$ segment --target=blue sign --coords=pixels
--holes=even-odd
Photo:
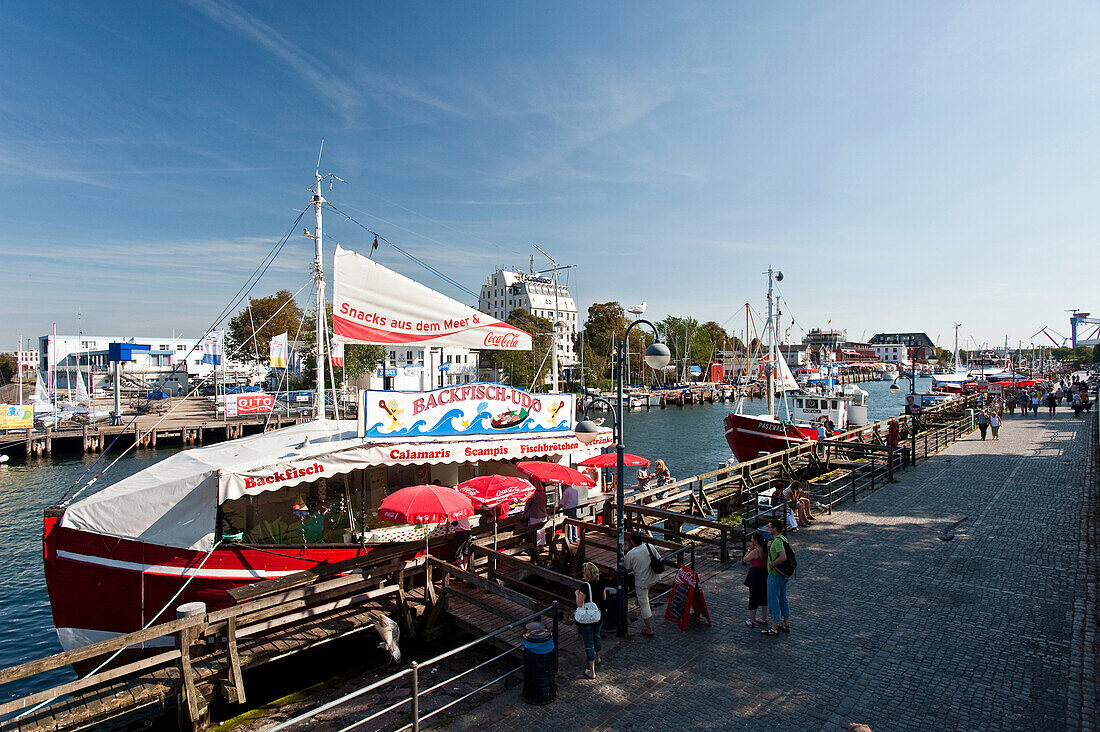
[[[449,372],[451,364],[450,362],[439,364],[438,369],[441,372]]]
[[[397,377],[397,368],[378,368],[377,372],[377,376],[381,378],[390,377]]]

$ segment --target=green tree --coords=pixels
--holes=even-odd
[[[953,362],[954,357],[952,352],[946,349],[937,346],[935,350],[935,354],[940,364],[945,364]]]
[[[6,384],[13,380],[17,374],[18,368],[18,361],[16,356],[6,353],[0,355],[0,384]]]
[[[584,336],[586,351],[586,372],[588,368],[588,348],[593,354],[593,368],[599,368],[597,380],[612,377],[611,370],[614,363],[614,355],[627,325],[624,308],[617,302],[595,303],[588,308],[588,317],[584,325]]]
[[[229,321],[226,337],[226,352],[236,360],[261,362],[267,360],[270,339],[284,332],[288,333],[288,340],[294,341],[302,323],[303,311],[294,300],[293,292],[282,290],[272,295],[260,298],[249,298],[249,305],[243,308]]]
[[[1093,363],[1100,363],[1100,344],[1093,346],[1091,359]]]
[[[353,379],[363,374],[373,372],[378,365],[384,360],[385,352],[381,345],[347,344],[345,348],[344,372],[349,379]]]
[[[679,367],[681,376],[691,365],[696,365],[705,370],[715,349],[709,333],[694,318],[669,316],[656,324],[662,340],[669,348],[672,355],[672,363]]]

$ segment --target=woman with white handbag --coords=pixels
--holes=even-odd
[[[574,618],[583,641],[587,660],[587,667],[584,673],[587,678],[596,679],[596,665],[600,662],[602,615],[601,608],[606,598],[606,584],[602,582],[599,569],[593,562],[585,562],[582,566],[582,574],[584,581],[584,589],[575,590],[576,608]]]

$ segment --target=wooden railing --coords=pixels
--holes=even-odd
[[[396,612],[399,623],[412,630],[412,617],[405,593],[414,573],[423,573],[423,560],[412,562],[397,559],[381,566],[367,567],[380,559],[371,553],[351,560],[321,565],[307,571],[230,590],[236,605],[188,616],[79,648],[0,670],[0,684],[6,684],[74,664],[90,665],[126,651],[130,654],[151,645],[172,648],[101,670],[88,676],[0,704],[0,716],[6,716],[73,695],[63,709],[72,727],[96,723],[94,715],[107,711],[119,714],[172,692],[179,693],[181,710],[193,727],[202,728],[210,702],[198,690],[200,683],[211,684],[232,704],[246,701],[242,669],[287,655],[296,649],[294,642],[268,643],[267,633],[308,627],[317,628],[340,612],[349,619],[358,612],[366,614],[383,610],[380,600],[387,599],[387,612]],[[110,710],[89,711],[81,700],[122,679],[129,681],[129,694],[115,694]],[[345,623],[342,631],[331,631],[330,638],[373,626],[369,617],[361,617],[359,625]],[[308,647],[313,642],[302,639],[297,649]]]

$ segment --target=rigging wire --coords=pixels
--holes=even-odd
[[[210,326],[187,352],[185,357],[176,364],[172,371],[167,373],[161,381],[156,384],[130,421],[101,453],[65,491],[57,502],[62,505],[69,493],[94,470],[127,431],[150,404],[153,392],[162,391],[162,387],[183,367],[187,366],[187,359],[198,349],[201,344],[243,300],[246,296],[250,295],[285,246],[290,237],[310,207],[306,206],[298,212],[298,216],[282,236],[272,247],[240,287]],[[88,485],[95,482],[108,469],[103,469]],[[117,460],[111,462],[112,467]]]
[[[76,479],[61,496],[58,503],[63,505],[70,492],[94,470],[105,458],[108,453],[151,403],[151,394],[156,391],[160,391],[170,378],[178,373],[181,367],[185,367],[187,358],[198,349],[200,345],[222,322],[256,286],[282,251],[294,230],[310,207],[308,205],[301,210],[282,238],[276,242],[268,253],[207,329],[185,356],[149,393],[144,404],[140,406],[133,417],[107,447]],[[107,470],[109,466],[89,482],[89,486]],[[117,459],[109,465],[115,465]]]
[[[79,484],[95,465],[99,463],[107,453],[135,421],[149,402],[148,398],[146,403],[131,420],[99,458],[70,486],[58,501],[58,504],[63,506],[70,503],[91,486],[121,459],[139,444],[137,439],[127,447],[105,468],[98,473],[84,486],[78,490],[69,498],[68,493]],[[168,409],[164,415],[150,428],[143,433],[147,435],[155,429],[183,403],[185,399],[193,395],[215,371],[213,369],[210,374],[200,379],[184,398]],[[267,325],[280,311],[290,303],[307,287],[315,281],[311,278],[261,325],[260,329]],[[238,345],[233,352],[224,356],[227,361],[230,356],[236,356],[255,336],[251,336],[243,343]]]

